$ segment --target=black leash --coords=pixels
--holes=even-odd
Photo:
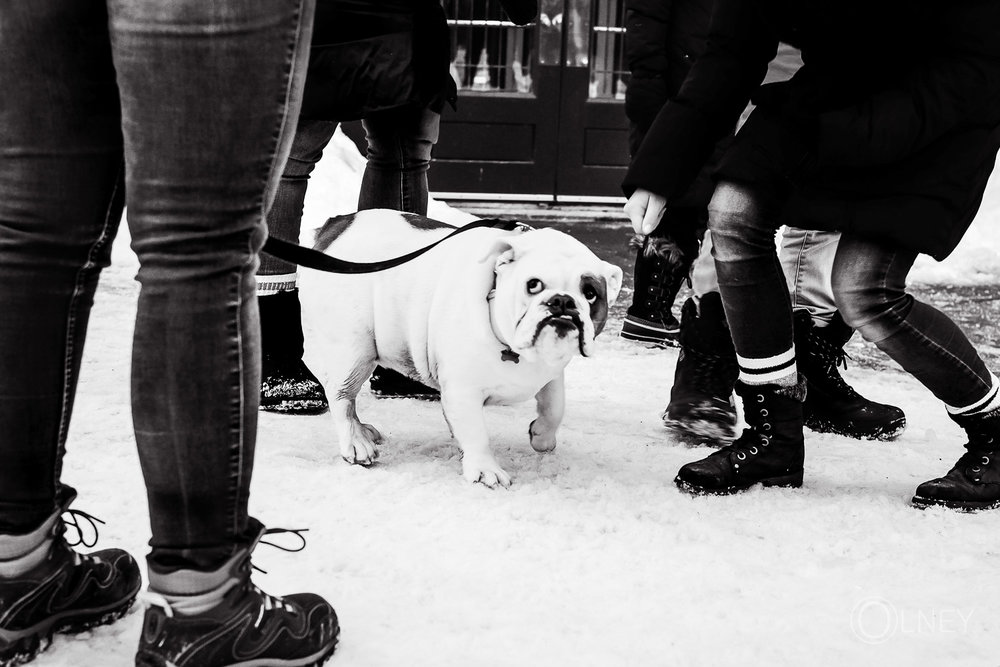
[[[462,226],[435,242],[401,256],[385,260],[364,263],[348,261],[331,256],[319,251],[275,238],[270,236],[263,247],[263,251],[281,260],[309,268],[332,273],[353,274],[371,273],[399,266],[417,257],[443,242],[463,232],[479,228],[496,228],[510,231],[525,226],[520,222],[498,219],[483,219]]]

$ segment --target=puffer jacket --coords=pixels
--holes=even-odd
[[[1000,144],[1000,4],[992,0],[880,0],[716,0],[708,47],[692,68],[678,95],[662,109],[628,171],[623,187],[627,195],[639,187],[670,197],[683,191],[711,152],[714,142],[728,132],[751,97],[759,105],[718,168],[718,179],[782,182],[780,210],[786,222],[805,228],[844,230],[943,259],[955,248],[977,211]],[[780,40],[801,48],[803,65],[790,81],[757,89]]]

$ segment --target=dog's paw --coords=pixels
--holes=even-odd
[[[556,429],[546,430],[538,426],[538,420],[533,420],[529,426],[529,441],[533,449],[537,452],[548,452],[553,450],[556,446]]]
[[[481,483],[490,488],[502,487],[509,488],[511,484],[511,480],[509,476],[492,457],[471,459],[467,457],[463,459],[463,477],[471,483]]]
[[[384,438],[380,432],[369,424],[359,424],[360,428],[352,429],[352,435],[346,446],[341,446],[341,456],[347,463],[369,466],[375,463],[379,455],[378,446],[384,442]]]

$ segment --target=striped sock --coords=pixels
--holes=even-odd
[[[994,373],[990,373],[991,381],[991,387],[985,396],[981,399],[969,405],[960,407],[956,406],[946,405],[947,412],[953,416],[970,416],[988,413],[995,410],[1000,409],[1000,381]]]
[[[786,351],[774,356],[765,358],[750,358],[737,355],[737,359],[739,367],[739,380],[748,385],[754,385],[775,384],[785,386],[795,385],[797,381],[797,369],[794,345]]]
[[[258,296],[270,296],[282,291],[290,291],[296,289],[298,276],[296,271],[295,273],[271,275],[256,275]]]

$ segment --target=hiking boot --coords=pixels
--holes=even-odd
[[[303,362],[304,342],[301,319],[301,308],[296,288],[258,297],[260,315],[262,346],[262,375],[260,405],[261,410],[289,414],[318,414],[328,410],[328,401],[321,383]]]
[[[967,452],[960,457],[952,469],[943,477],[928,481],[918,487],[912,500],[913,505],[919,508],[940,506],[967,511],[973,511],[1000,508],[1000,409],[981,415],[951,417],[966,430],[969,440],[965,446]]]
[[[251,580],[250,554],[263,535],[282,531],[266,530],[262,529],[252,544],[239,550],[220,570],[208,573],[183,570],[161,575],[150,569],[150,590],[144,597],[147,605],[135,661],[136,667],[195,667],[280,666],[311,667],[322,665],[334,652],[339,637],[339,625],[335,611],[321,596],[306,593],[275,597],[260,590]]]
[[[96,518],[84,512],[66,509],[76,496],[75,491],[63,486],[63,495],[66,499],[40,527],[28,534],[0,534],[0,667],[9,667],[30,661],[49,646],[54,633],[78,633],[93,627],[110,623],[124,616],[133,603],[141,585],[141,574],[137,563],[127,552],[117,549],[107,549],[87,554],[75,552],[65,538],[66,526],[60,516],[67,511],[79,535],[79,542],[90,548],[96,541]],[[79,523],[81,518],[89,522],[94,531],[93,541],[85,542]]]
[[[632,303],[627,310],[620,336],[626,339],[662,346],[677,346],[680,325],[672,312],[673,303],[688,272],[695,253],[684,252],[675,242],[663,238],[647,237],[640,242],[634,238],[632,244],[637,250],[634,272],[634,290]]]
[[[795,332],[798,369],[807,379],[808,389],[803,411],[806,426],[814,431],[834,433],[857,439],[888,441],[897,438],[905,429],[906,421],[903,411],[899,407],[873,402],[862,396],[842,378],[837,366],[842,365],[846,368],[846,354],[843,348],[853,333],[837,313],[827,327],[816,328],[808,312],[798,310],[795,314]]]
[[[720,446],[731,442],[735,437],[737,417],[732,395],[738,372],[736,356],[719,293],[710,291],[697,302],[691,297],[683,304],[679,340],[681,347],[675,369],[675,376],[668,403],[662,417],[665,426],[681,440],[689,444],[705,444]]]
[[[370,379],[371,393],[378,398],[410,398],[424,400],[440,400],[440,392],[436,389],[429,387],[394,370],[377,366]]]
[[[736,382],[736,392],[743,400],[745,418],[748,426],[736,440],[702,460],[687,464],[679,470],[675,482],[681,490],[695,494],[728,494],[744,490],[754,485],[790,487],[800,487],[803,479],[804,445],[802,431],[802,402],[806,390],[804,379],[800,376],[798,385],[788,387],[773,385],[747,385],[741,382]]]

